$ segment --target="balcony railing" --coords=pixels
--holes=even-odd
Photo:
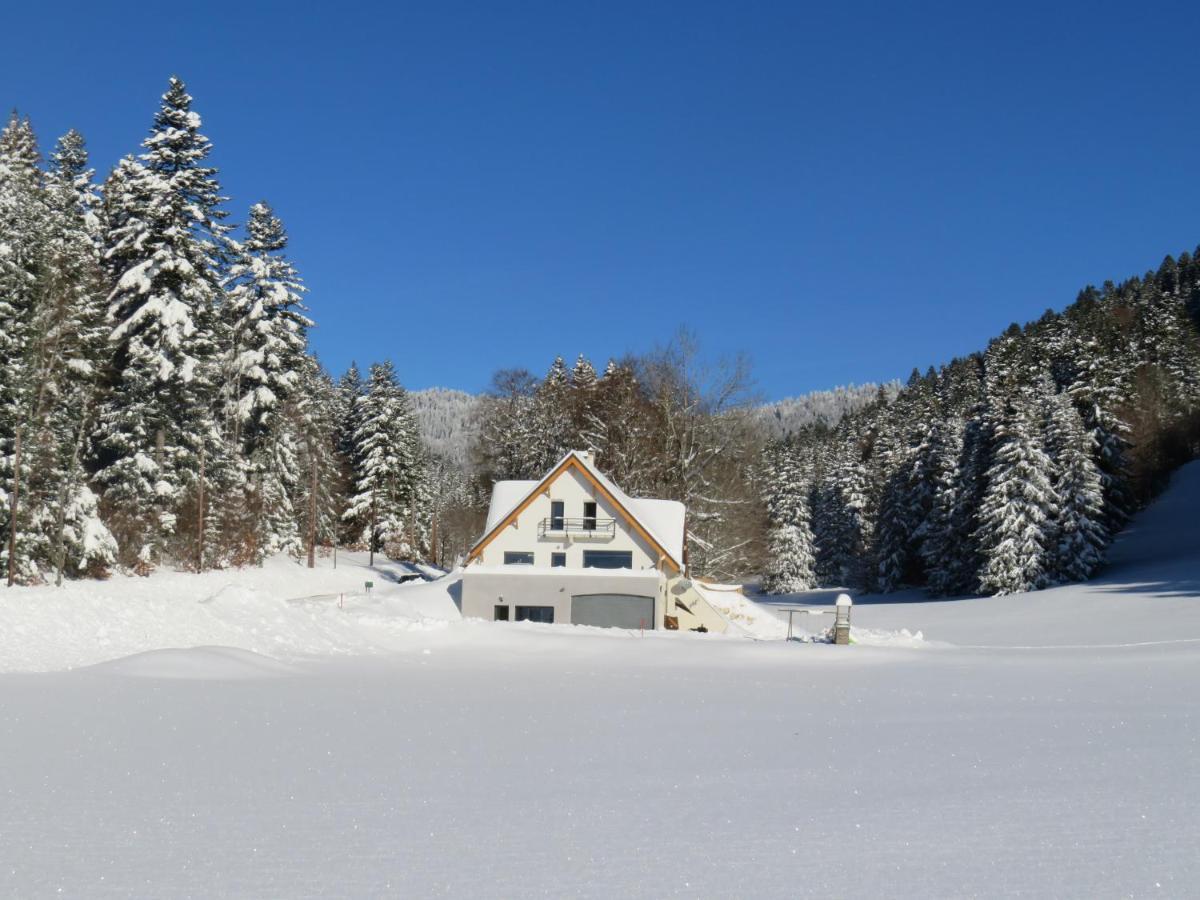
[[[541,520],[538,527],[538,536],[568,535],[586,539],[610,539],[616,535],[616,520],[612,518],[600,518],[586,517],[578,518],[552,517]]]

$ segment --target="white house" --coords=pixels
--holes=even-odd
[[[484,534],[469,552],[462,577],[461,609],[464,616],[492,620],[514,620],[652,629],[675,625],[681,629],[725,630],[725,620],[712,610],[687,581],[684,546],[685,508],[676,501],[629,497],[598,470],[590,452],[571,451],[540,481],[499,481],[494,487]]]

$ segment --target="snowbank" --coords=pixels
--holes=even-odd
[[[211,681],[242,680],[285,676],[298,673],[294,667],[260,654],[228,647],[196,647],[148,651],[91,666],[96,672],[155,679],[178,679]]]
[[[0,671],[49,671],[88,665],[151,650],[203,646],[231,647],[283,660],[315,655],[374,653],[392,648],[402,635],[415,629],[439,628],[460,618],[451,596],[458,579],[454,574],[433,582],[394,583],[386,560],[375,569],[367,568],[365,555],[342,553],[336,570],[330,559],[322,559],[312,571],[286,557],[277,557],[259,568],[192,574],[161,571],[148,577],[116,576],[106,582],[72,581],[59,588],[43,586],[0,590]],[[364,584],[369,579],[375,585],[368,597]]]

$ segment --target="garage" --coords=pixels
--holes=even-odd
[[[584,594],[572,596],[571,617],[572,624],[635,629],[641,628],[654,629],[654,597],[624,594]]]

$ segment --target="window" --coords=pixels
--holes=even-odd
[[[551,554],[551,567],[566,567],[566,552],[556,552]]]
[[[509,607],[504,605],[496,605],[494,608],[494,621],[509,621]]]
[[[516,621],[527,621],[551,624],[554,622],[554,608],[547,606],[516,606]]]
[[[534,565],[534,556],[533,552],[514,551],[506,551],[504,554],[504,565]]]
[[[565,527],[565,506],[564,501],[551,501],[550,530],[555,531],[563,531]]]
[[[583,554],[583,567],[588,568],[619,569],[632,569],[632,551],[585,550]]]
[[[596,529],[597,521],[597,503],[593,501],[584,503],[584,519],[583,526],[585,530],[592,531]]]

